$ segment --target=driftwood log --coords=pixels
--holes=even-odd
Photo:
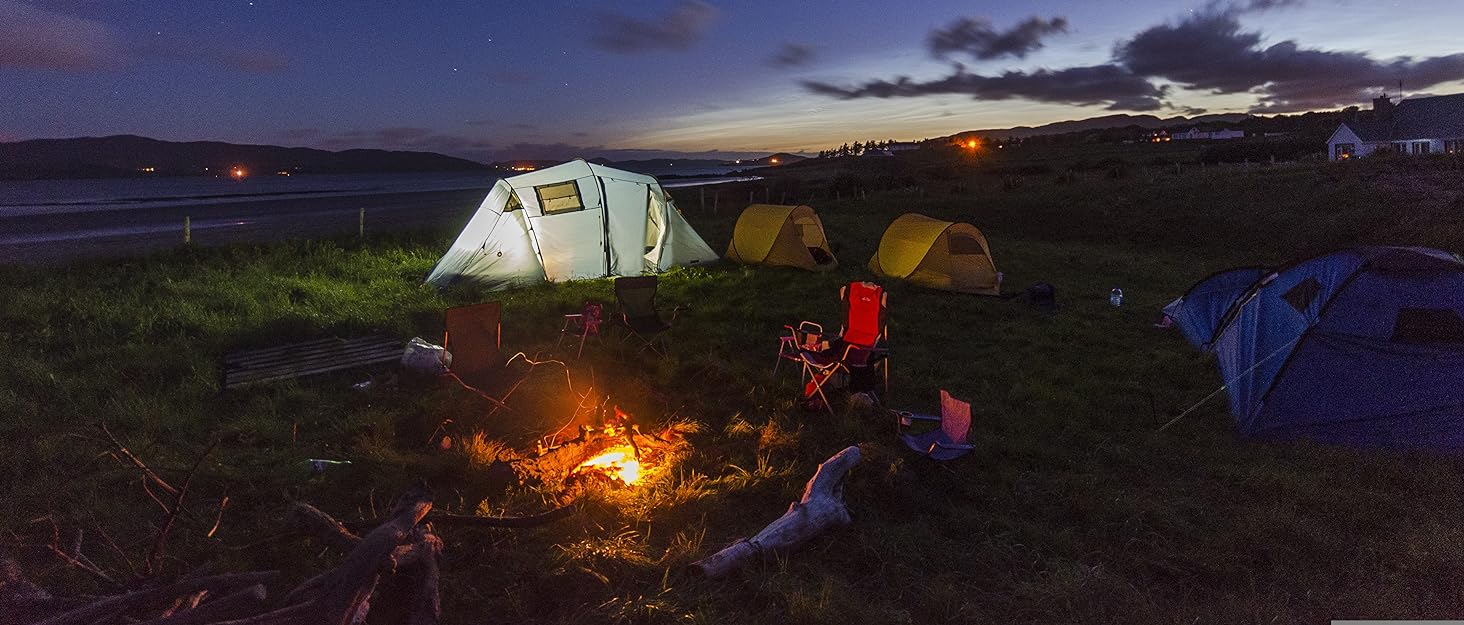
[[[821,464],[807,484],[800,500],[791,504],[787,512],[751,538],[741,539],[718,552],[691,565],[691,570],[708,578],[722,578],[768,552],[794,549],[827,529],[850,524],[851,519],[843,499],[843,479],[846,473],[861,460],[859,447],[851,446],[836,454]]]

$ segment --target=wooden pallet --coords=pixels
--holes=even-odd
[[[290,345],[231,353],[225,356],[221,386],[226,389],[397,361],[403,356],[403,342],[384,336],[373,336],[364,338],[350,339],[331,338]]]

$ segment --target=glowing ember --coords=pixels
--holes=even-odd
[[[641,476],[641,465],[628,449],[617,448],[608,451],[583,462],[574,469],[573,473],[581,475],[588,474],[598,474],[617,479],[628,485],[636,483]]]

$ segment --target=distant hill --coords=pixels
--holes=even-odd
[[[749,161],[745,159],[739,164],[745,165],[758,166],[770,166],[791,164],[806,160],[807,157],[789,153],[780,153],[769,155],[769,156]]]
[[[248,175],[272,175],[278,172],[313,173],[413,172],[483,170],[488,166],[473,161],[426,152],[355,149],[336,152],[314,149],[204,141],[198,142],[173,142],[129,135],[96,138],[42,139],[0,144],[0,179],[83,178],[194,175],[225,175],[236,167],[244,169]]]
[[[1203,115],[1191,117],[1179,116],[1164,118],[1152,115],[1138,115],[1116,114],[1079,120],[1069,120],[1051,123],[1033,127],[1025,126],[1003,129],[974,130],[957,133],[947,138],[958,139],[974,136],[996,139],[1025,138],[1036,136],[1052,135],[1136,126],[1148,129],[1167,128],[1177,126],[1211,123],[1237,123],[1245,121],[1252,116],[1244,114],[1225,114]]]

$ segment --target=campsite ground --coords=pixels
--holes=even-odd
[[[411,479],[427,477],[442,509],[515,514],[542,510],[562,494],[540,484],[495,491],[485,468],[497,455],[559,427],[585,388],[605,390],[645,424],[678,421],[696,429],[692,451],[633,489],[583,493],[574,518],[533,530],[447,529],[444,593],[447,622],[987,622],[1320,623],[1332,618],[1458,618],[1464,609],[1462,462],[1433,453],[1353,450],[1238,440],[1221,401],[1212,401],[1164,433],[1155,429],[1221,384],[1213,365],[1172,333],[1151,328],[1161,305],[1213,270],[1238,264],[1269,263],[1355,243],[1400,243],[1464,249],[1457,161],[1196,169],[1114,165],[1074,174],[925,165],[897,172],[836,171],[828,183],[779,177],[752,192],[813,198],[843,265],[829,274],[719,266],[674,271],[663,278],[662,303],[684,304],[670,357],[650,361],[615,343],[593,344],[572,368],[573,393],[551,368],[490,419],[486,402],[458,388],[406,382],[362,394],[350,388],[360,374],[328,375],[237,392],[217,392],[218,361],[226,350],[346,334],[440,337],[445,305],[490,299],[505,302],[504,347],[533,354],[553,348],[560,317],[588,297],[611,299],[608,281],[589,281],[490,294],[459,290],[440,295],[420,284],[453,232],[217,249],[187,249],[140,259],[0,269],[0,441],[0,498],[7,546],[49,541],[48,514],[65,530],[84,529],[86,554],[123,577],[150,547],[162,514],[146,497],[133,470],[101,455],[100,421],[155,467],[179,478],[211,441],[219,442],[192,486],[194,512],[174,532],[164,572],[177,575],[191,566],[280,568],[298,579],[341,556],[304,540],[262,541],[282,532],[287,501],[301,499],[346,519],[374,517]],[[885,223],[911,210],[971,222],[985,231],[1010,292],[1040,280],[1055,284],[1061,309],[1045,315],[1022,302],[927,291],[892,283],[893,406],[933,410],[939,388],[974,402],[976,453],[945,465],[918,459],[896,443],[890,418],[875,412],[805,413],[794,406],[797,374],[770,375],[778,329],[796,319],[838,320],[837,286],[870,276],[864,266]],[[697,581],[683,567],[783,513],[821,459],[852,443],[866,452],[845,488],[855,524],[726,581]],[[103,590],[76,570],[20,549],[41,584],[65,593]],[[736,211],[706,214],[694,189],[678,193],[682,209],[714,248],[725,246]],[[426,444],[448,419],[459,444],[444,453]],[[306,457],[352,460],[311,478]],[[231,501],[213,538],[204,538],[224,495]],[[1126,291],[1124,308],[1106,305],[1113,285]]]

